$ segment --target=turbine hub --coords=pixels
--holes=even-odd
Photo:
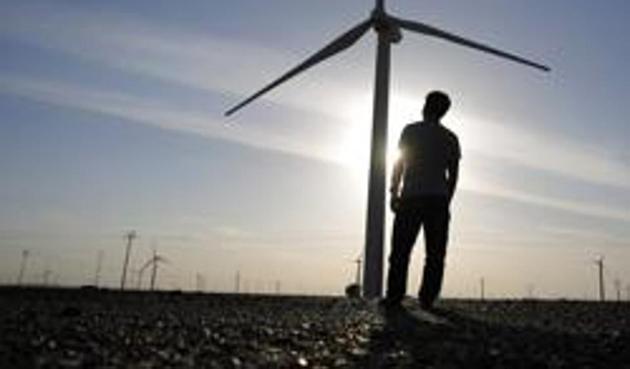
[[[391,43],[399,43],[402,39],[402,34],[400,28],[396,22],[391,18],[383,11],[375,10],[372,15],[373,26],[376,32],[380,34],[385,33]]]

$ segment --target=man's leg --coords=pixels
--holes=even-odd
[[[406,290],[407,279],[410,254],[417,237],[420,228],[421,220],[420,214],[417,208],[409,206],[402,206],[395,216],[393,229],[392,242],[392,247],[389,258],[389,267],[386,298],[389,303],[395,304],[400,302],[404,297]]]
[[[438,296],[441,288],[443,277],[445,256],[448,239],[448,228],[450,217],[448,206],[448,202],[446,198],[437,197],[430,200],[425,208],[424,215],[425,255],[425,263],[423,273],[422,285],[419,294],[421,304],[425,307],[431,307]]]

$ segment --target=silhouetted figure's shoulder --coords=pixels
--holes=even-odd
[[[406,125],[403,130],[403,135],[406,131],[413,132],[417,132],[427,130],[429,130],[441,132],[454,138],[457,138],[457,135],[452,131],[441,123],[434,123],[422,121],[416,121]]]
[[[408,138],[422,136],[429,138],[430,137],[434,138],[439,137],[448,143],[455,146],[459,147],[459,143],[458,136],[452,131],[440,123],[432,123],[420,121],[411,123],[405,126],[401,135],[403,143]]]
[[[441,124],[438,125],[439,128],[443,133],[446,137],[448,142],[453,146],[455,147],[458,155],[461,155],[459,145],[459,140],[457,135],[452,131],[448,128]]]

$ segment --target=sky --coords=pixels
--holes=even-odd
[[[370,15],[372,0],[322,1],[268,0],[194,1],[13,1],[0,2],[0,283],[15,283],[23,250],[30,252],[24,279],[28,283],[51,282],[73,286],[94,283],[99,252],[104,256],[98,284],[114,287],[119,284],[127,230],[136,230],[139,236],[132,248],[130,282],[138,286],[138,271],[155,250],[168,261],[159,267],[158,286],[164,289],[194,289],[199,274],[207,291],[233,291],[236,271],[241,271],[241,291],[272,292],[278,283],[284,293],[339,294],[355,277],[355,263],[363,249],[375,42],[372,30],[352,48],[299,76],[227,119],[223,112]],[[419,119],[425,94],[436,88],[450,93],[454,105],[443,123],[458,135],[463,149],[459,189],[452,205],[451,237],[443,295],[449,297],[478,297],[481,277],[489,297],[595,298],[597,292],[595,259],[603,255],[608,295],[614,295],[614,279],[630,287],[630,125],[630,73],[625,72],[630,54],[627,19],[630,3],[623,1],[560,0],[543,2],[424,0],[388,0],[387,11],[400,17],[421,21],[549,65],[549,74],[421,35],[404,32],[402,43],[393,46],[389,131],[390,163],[402,127]],[[413,255],[408,292],[417,290],[424,251],[419,241]],[[387,213],[387,251],[392,214]]]

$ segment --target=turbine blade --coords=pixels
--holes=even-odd
[[[155,259],[156,264],[157,263],[160,262],[165,263],[169,263],[169,260],[161,256],[157,256]]]
[[[550,71],[550,68],[544,65],[531,61],[519,56],[499,50],[495,48],[473,41],[422,23],[391,17],[401,28],[427,35],[432,36],[456,43],[465,46],[479,50],[526,65],[545,71]]]
[[[338,37],[323,48],[289,71],[254,94],[225,112],[225,116],[229,116],[235,112],[270,90],[298,74],[334,55],[350,47],[364,35],[372,25],[372,20],[368,19]]]
[[[145,270],[152,264],[153,260],[154,259],[149,259],[140,269],[141,272]]]

